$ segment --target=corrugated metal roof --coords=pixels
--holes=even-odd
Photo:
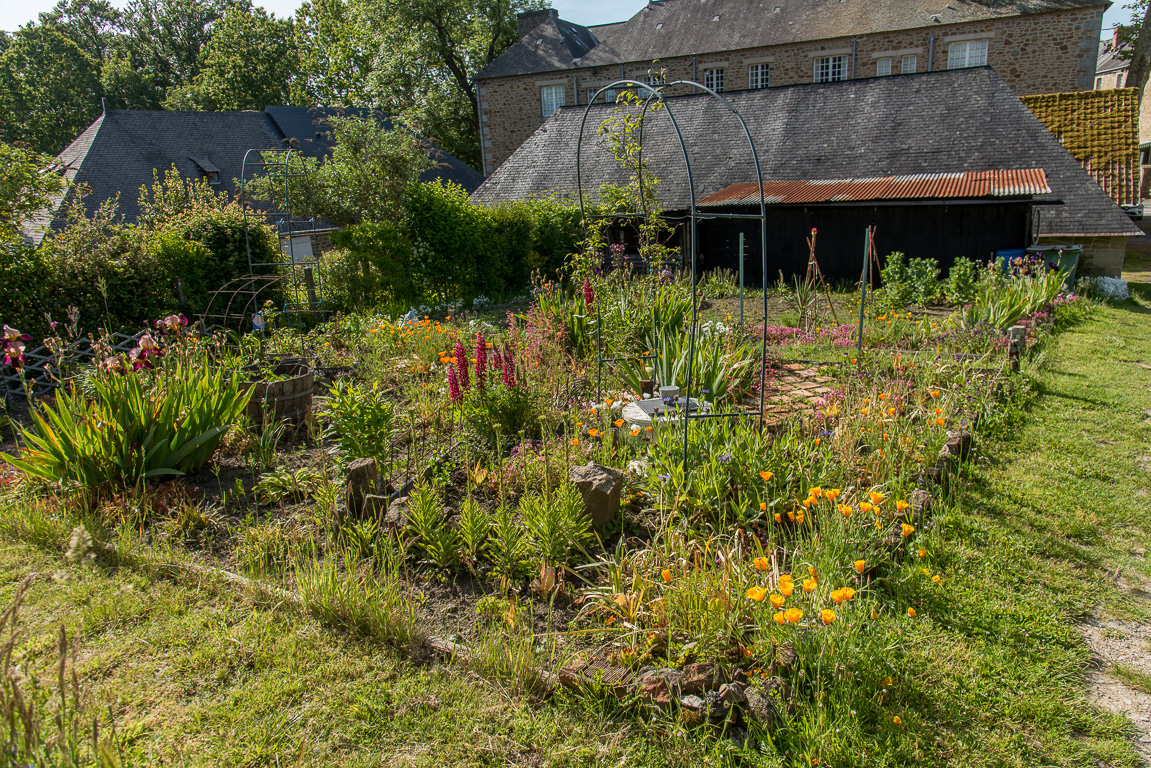
[[[766,182],[762,187],[766,204],[792,204],[903,199],[962,199],[996,197],[1012,197],[1051,194],[1043,168],[946,173],[935,173],[866,178],[777,181]],[[759,186],[755,182],[731,185],[699,202],[699,206],[753,205],[759,203]]]

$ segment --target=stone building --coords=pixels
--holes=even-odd
[[[622,78],[648,83],[693,80],[719,91],[734,91],[991,65],[1017,95],[1091,90],[1095,84],[1098,39],[1107,3],[1100,0],[655,0],[623,23],[584,27],[559,19],[554,9],[520,15],[520,40],[478,75],[483,173],[492,174],[557,108],[587,104],[600,88]],[[668,96],[691,91],[668,88]],[[614,98],[608,91],[599,100]]]

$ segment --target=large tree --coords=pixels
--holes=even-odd
[[[73,41],[53,25],[30,25],[15,33],[12,43],[0,56],[0,127],[4,140],[24,142],[35,151],[54,154],[62,150],[101,112],[101,90],[96,62]]]
[[[1137,0],[1125,7],[1132,11],[1133,24],[1120,26],[1120,37],[1127,43],[1120,55],[1130,59],[1126,87],[1137,87],[1142,94],[1151,73],[1151,2],[1147,0]]]
[[[476,167],[482,167],[478,133],[478,92],[473,77],[517,41],[517,13],[547,7],[547,0],[354,0],[375,36],[373,67],[368,80],[376,100],[386,109],[402,115],[435,143]]]
[[[364,87],[371,70],[372,60],[373,34],[362,17],[361,9],[347,0],[312,0],[303,3],[296,12],[294,31],[301,72],[293,87],[293,102],[300,104],[347,107],[358,106],[373,106],[375,102]]]
[[[291,99],[291,88],[299,70],[299,61],[293,42],[293,25],[290,19],[279,20],[259,8],[249,10],[238,8],[230,9],[215,26],[212,36],[203,52],[200,70],[190,85],[171,91],[165,105],[174,109],[222,111],[261,109],[270,104],[288,104]]]
[[[101,65],[117,50],[121,50],[125,42],[124,14],[106,0],[60,0],[51,10],[39,14],[40,25],[53,26],[76,43],[88,56]]]
[[[152,76],[156,85],[164,90],[191,84],[200,69],[203,50],[211,39],[215,25],[231,7],[250,11],[250,0],[130,0],[126,10],[126,25],[130,36],[134,58],[148,75]]]

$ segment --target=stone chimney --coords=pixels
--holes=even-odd
[[[558,18],[558,12],[554,9],[549,8],[544,10],[524,12],[517,14],[518,30],[518,38],[522,39],[549,18]]]

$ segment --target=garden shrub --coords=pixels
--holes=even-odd
[[[914,294],[904,253],[896,251],[891,253],[886,257],[884,266],[881,271],[882,297],[884,305],[893,308],[904,307],[911,303]]]
[[[958,258],[949,271],[948,277],[943,289],[944,296],[950,304],[960,306],[971,302],[976,294],[976,288],[979,275],[979,267],[974,261],[964,258]]]

